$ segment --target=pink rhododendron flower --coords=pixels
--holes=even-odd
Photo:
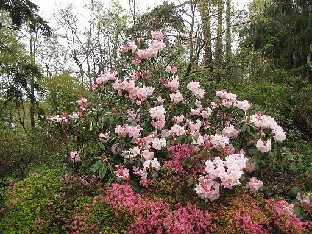
[[[77,112],[73,112],[71,116],[70,114],[70,118],[77,119],[79,118],[79,114]]]
[[[183,101],[183,97],[181,93],[178,91],[175,93],[168,94],[170,95],[171,102],[175,104],[176,104]]]
[[[139,65],[141,62],[142,61],[138,58],[136,58],[132,60],[132,64],[135,65]]]
[[[70,158],[74,163],[79,162],[80,162],[80,158],[78,152],[76,151],[72,151],[74,152],[70,152]]]
[[[136,51],[137,47],[134,42],[127,42],[127,44],[126,42],[122,48],[121,47],[121,52],[124,53],[129,52],[127,51],[132,50],[133,53]]]
[[[248,184],[249,189],[252,191],[258,191],[260,187],[261,188],[263,186],[263,182],[262,181],[257,179],[256,177],[252,177],[251,179],[250,177],[250,180]]]
[[[264,129],[266,128],[270,128],[273,129],[278,126],[274,119],[274,118],[270,117],[272,116],[263,115],[259,112],[255,113],[257,114],[251,116],[250,119],[251,123],[254,123],[256,127]]]
[[[176,136],[180,136],[185,134],[185,130],[184,126],[181,126],[177,124],[176,124],[172,126],[170,130],[170,134]]]
[[[130,160],[131,163],[135,157],[136,158],[139,155],[141,154],[140,148],[136,146],[136,147],[131,148],[128,150],[126,150],[122,152],[122,156],[127,159],[131,159]]]
[[[219,178],[221,178],[220,179],[222,183],[220,184],[226,188],[227,188],[231,189],[232,187],[240,184],[239,180],[244,172],[243,171],[243,170],[246,166],[247,158],[245,158],[243,154],[233,154],[226,157],[225,156],[225,160],[221,160],[221,158],[216,156],[214,160],[207,160],[205,163],[206,167],[205,168],[205,172],[206,172],[209,179],[213,180]]]
[[[281,142],[285,140],[286,138],[286,133],[284,132],[282,127],[278,126],[276,126],[272,131],[274,135],[274,138],[276,142]]]
[[[117,171],[114,172],[115,176],[120,179],[124,180],[128,180],[129,178],[129,169],[125,168],[120,164],[114,166],[116,167]]]
[[[184,115],[180,115],[182,116],[174,116],[173,119],[175,122],[175,123],[179,124],[183,122],[185,118]]]
[[[226,144],[227,146],[229,143],[229,138],[220,134],[210,135],[210,140],[211,144],[217,148],[224,148]]]
[[[167,80],[165,84],[165,86],[171,90],[172,92],[176,91],[179,87],[179,81],[178,77],[174,77],[172,78]]]
[[[148,160],[144,161],[143,166],[144,170],[153,169],[155,169],[157,172],[160,168],[160,164],[157,159],[157,158],[152,159],[154,160]]]
[[[146,149],[141,152],[141,156],[146,160],[152,160],[154,157],[154,152],[153,152],[149,150]]]
[[[232,138],[237,137],[240,131],[236,129],[235,128],[233,125],[229,125],[231,126],[226,127],[222,130],[222,134],[227,137],[230,138]]]
[[[195,94],[196,98],[201,99],[204,97],[205,91],[206,90],[201,89],[200,86],[199,82],[190,82],[187,86],[187,87],[193,94],[194,96]]]
[[[262,141],[260,138],[257,142],[256,146],[260,152],[261,151],[263,153],[265,153],[271,151],[271,139],[266,140],[268,141]]]
[[[227,92],[224,90],[219,90],[221,91],[216,91],[216,96],[221,98],[223,98],[221,99],[226,98],[226,96]]]
[[[153,121],[152,122],[151,124],[153,124],[151,125],[157,129],[163,129],[165,126],[165,118],[160,118],[162,119],[157,119]]]
[[[188,125],[191,131],[199,131],[202,125],[202,122],[198,119],[197,118],[196,123],[194,123],[191,121],[187,121],[187,125]]]
[[[85,103],[87,103],[87,99],[81,96],[79,100],[76,101],[76,103],[80,106],[81,106]]]
[[[312,208],[311,200],[312,196],[312,194],[310,193],[306,193],[300,194],[302,193],[297,193],[296,199],[304,206],[310,207]]]
[[[153,40],[151,47],[149,49],[154,52],[151,52],[154,54],[155,53],[156,56],[158,52],[158,51],[162,50],[165,46],[164,42],[162,41],[157,40]]]
[[[96,80],[96,83],[99,85],[104,84],[108,81],[110,80],[114,80],[116,79],[116,75],[112,70],[111,72],[103,74],[100,74]]]
[[[222,182],[221,184],[226,188],[232,189],[233,186],[240,185],[240,181],[239,180],[241,177],[243,173],[243,171],[242,171],[237,168],[235,170],[231,170],[231,171],[228,170],[224,173],[220,175],[220,178]]]
[[[164,36],[162,32],[159,30],[155,30],[157,31],[151,31],[151,34],[152,38],[159,40],[163,40]]]
[[[160,119],[164,118],[166,112],[165,108],[161,105],[162,106],[157,106],[150,109],[149,112],[152,118],[155,119]]]
[[[213,201],[219,198],[220,194],[219,195],[219,190],[220,184],[214,181],[208,177],[206,176],[200,176],[198,180],[198,185],[196,185],[195,189],[194,189],[200,198],[204,199],[207,203],[208,200]]]
[[[175,66],[167,66],[166,69],[167,72],[170,73],[175,74],[177,71],[177,67]]]
[[[192,107],[190,114],[193,115],[198,115],[198,117],[201,113],[201,108],[199,108],[193,109]]]
[[[100,133],[99,135],[99,139],[103,142],[107,142],[109,140],[110,134],[109,132],[105,133]]]
[[[202,114],[200,115],[204,118],[209,118],[211,116],[212,112],[212,110],[208,107],[204,109],[203,109],[200,114]]]
[[[152,142],[152,147],[155,149],[160,150],[164,147],[166,147],[166,140],[163,138],[159,139],[161,138],[154,138]]]
[[[235,106],[244,111],[245,112],[249,109],[251,105],[250,104],[247,100],[242,100],[244,101],[237,101],[234,103],[234,107]]]

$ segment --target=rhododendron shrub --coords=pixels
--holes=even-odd
[[[145,41],[141,39],[126,43],[121,50],[120,62],[116,68],[98,76],[93,86],[93,94],[87,99],[82,97],[76,102],[80,109],[71,114],[53,115],[50,120],[61,124],[63,132],[70,128],[75,128],[77,143],[77,148],[71,150],[70,156],[72,163],[81,165],[82,170],[90,170],[98,173],[101,179],[111,182],[116,180],[124,183],[137,181],[142,185],[147,187],[155,179],[165,166],[177,174],[187,171],[185,179],[193,179],[192,186],[197,195],[207,201],[212,201],[218,198],[222,190],[231,189],[241,184],[243,175],[264,155],[269,156],[276,144],[285,140],[286,134],[273,118],[260,113],[248,113],[251,105],[247,100],[238,100],[236,94],[220,90],[213,94],[207,93],[197,81],[187,82],[179,78],[179,69],[167,59],[159,56],[165,47],[164,35],[159,31],[153,31],[151,35],[153,39]],[[254,180],[248,185],[253,190],[258,190],[261,182]],[[188,150],[179,152],[173,147],[183,147]]]

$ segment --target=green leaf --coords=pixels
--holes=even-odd
[[[115,120],[114,121],[114,116],[111,115],[109,118],[109,124],[112,125],[113,125],[113,124]]]
[[[103,179],[105,176],[107,170],[107,166],[104,164],[102,164],[99,169],[99,175],[100,179]]]
[[[187,180],[188,184],[188,186],[190,186],[194,184],[194,179],[192,177]]]
[[[94,172],[100,169],[101,165],[103,165],[102,161],[98,160],[100,161],[98,161],[94,164],[91,166],[90,170]]]
[[[99,145],[101,149],[105,149],[105,145],[101,142],[99,142]]]
[[[247,130],[247,126],[248,125],[244,124],[241,129],[242,132],[245,132]]]
[[[291,163],[289,168],[292,172],[296,173],[298,170],[296,166],[297,165],[292,164]]]
[[[300,193],[300,188],[296,187],[298,186],[293,186],[290,191],[290,195],[295,197],[296,196],[299,191]]]
[[[294,211],[294,212],[296,215],[296,216],[300,218],[301,216],[302,218],[302,210],[300,206],[295,206]]]
[[[187,157],[187,158],[182,159],[182,165],[186,166],[187,165],[190,163],[190,158]]]

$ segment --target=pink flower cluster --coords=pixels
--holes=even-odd
[[[108,81],[110,80],[114,80],[116,79],[116,75],[114,71],[110,71],[109,73],[101,74],[100,74],[96,80],[96,84],[99,85],[104,84]]]
[[[302,204],[302,205],[311,207],[312,209],[311,198],[312,197],[311,193],[297,193],[296,199]]]
[[[265,228],[265,223],[260,223],[268,220],[264,218],[263,216],[264,220],[257,220],[257,217],[259,217],[258,219],[263,215],[258,205],[253,202],[250,204],[248,204],[252,207],[245,206],[240,206],[235,212],[233,219],[235,227],[242,231],[244,232],[242,233],[259,234],[265,234],[269,232],[267,231],[270,231]],[[271,229],[270,226],[269,229]]]
[[[167,66],[166,69],[167,72],[170,73],[175,74],[177,71],[177,67],[175,66]]]
[[[250,122],[254,124],[255,126],[261,130],[267,129],[267,128],[271,129],[274,136],[275,141],[280,142],[284,141],[286,138],[286,133],[284,132],[282,127],[278,125],[274,119],[270,116],[264,115],[259,112],[257,112],[257,113],[251,116],[250,117]]]
[[[81,161],[79,154],[77,151],[72,151],[74,152],[70,152],[70,158],[72,162],[76,163]]]
[[[152,125],[157,129],[163,129],[165,126],[165,115],[166,111],[164,107],[161,105],[162,106],[157,106],[152,108],[149,110],[150,116],[151,116],[153,120]]]
[[[137,80],[136,76],[134,80],[133,78],[129,80],[124,80],[122,81],[118,79],[115,79],[115,81],[112,86],[114,88],[113,89],[117,90],[119,95],[122,96],[122,92],[123,90],[127,92],[128,94],[125,96],[128,97],[130,100],[135,101],[136,99],[140,99],[137,102],[138,105],[140,105],[142,101],[146,100],[148,97],[152,96],[153,92],[154,92],[154,88],[145,86],[141,87],[136,86],[135,80],[136,78]]]
[[[212,215],[207,211],[202,211],[192,204],[187,204],[185,207],[178,204],[176,209],[172,210],[170,204],[160,198],[154,198],[153,200],[146,198],[139,194],[135,194],[129,185],[112,184],[107,190],[105,196],[96,200],[102,200],[113,207],[118,212],[123,212],[127,211],[131,215],[135,217],[135,221],[131,226],[129,233],[135,234],[158,233],[166,233],[175,234],[186,233],[184,234],[193,233],[207,233],[215,230],[215,228],[212,224]]]
[[[143,129],[140,125],[132,126],[126,124],[122,126],[118,125],[115,128],[115,133],[122,137],[126,137],[127,135],[135,141],[141,136],[140,130],[141,131]]]
[[[249,189],[252,191],[258,191],[260,187],[261,188],[263,186],[263,182],[254,177],[250,178],[250,180],[248,184]]]
[[[129,180],[130,176],[129,175],[129,169],[125,168],[120,164],[116,165],[115,166],[117,170],[117,171],[114,172],[115,176],[119,179],[124,180]]]
[[[132,52],[136,54],[137,58],[135,64],[140,64],[139,59],[144,59],[149,58],[156,57],[159,51],[162,50],[165,46],[163,39],[164,37],[162,32],[158,30],[159,31],[152,31],[151,34],[153,39],[152,44],[151,46],[145,49],[136,49],[138,48],[135,44],[134,42],[129,42],[125,44],[121,50],[124,53],[129,52],[127,51],[132,50]]]
[[[303,222],[294,214],[294,210],[295,206],[293,204],[289,204],[287,201],[283,200],[276,201],[274,198],[270,198],[272,199],[269,199],[265,207],[272,217],[273,217],[274,221],[274,225],[275,225],[281,230],[285,233],[295,233],[302,234],[307,233],[306,227],[312,223],[308,222]]]
[[[201,161],[200,159],[194,157],[195,152],[192,146],[191,146],[184,144],[177,144],[179,145],[170,146],[169,151],[172,155],[172,159],[168,160],[164,163],[163,167],[169,167],[173,172],[183,175],[181,176],[185,176],[192,177],[197,176],[198,173],[203,173],[204,171],[204,166]],[[188,159],[189,159],[189,163],[187,164],[183,163]]]
[[[195,190],[199,197],[203,199],[212,201],[216,200],[219,196],[219,188],[221,185],[227,188],[232,189],[233,186],[240,185],[240,181],[239,180],[244,172],[242,171],[246,166],[248,159],[242,154],[233,154],[226,157],[225,156],[225,160],[221,160],[220,157],[217,157],[213,160],[208,160],[204,163],[206,164],[205,171],[206,175],[200,176],[198,180],[198,184],[196,185]],[[216,181],[217,179],[220,180],[221,184]]]
[[[220,101],[222,105],[228,108],[229,108],[235,104],[236,104],[236,101],[237,95],[232,93],[228,93],[224,90],[220,90],[222,91],[216,91],[216,96],[220,98]]]
[[[204,97],[205,91],[205,90],[200,88],[200,86],[199,82],[191,82],[187,85],[187,89],[189,89],[193,94],[196,98],[201,99]]]

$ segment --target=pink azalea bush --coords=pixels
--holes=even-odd
[[[149,199],[151,198],[145,198],[141,195],[134,192],[129,185],[112,184],[112,186],[107,189],[106,196],[94,198],[94,202],[98,202],[98,200],[103,200],[107,204],[111,205],[117,212],[124,211],[128,212],[135,220],[130,229],[129,233],[137,234],[154,233],[170,233],[174,234],[183,233],[197,233],[210,232],[215,229],[215,225],[212,224],[212,215],[207,211],[203,211],[192,204],[187,204],[185,207],[178,203],[173,211],[170,204],[160,198]]]
[[[311,222],[304,222],[297,218],[294,212],[294,205],[289,203],[284,200],[271,198],[269,199],[265,199],[258,194],[254,194],[252,195],[245,192],[239,192],[237,195],[229,200],[229,205],[225,207],[221,208],[220,219],[226,224],[218,231],[221,233],[248,233],[252,234],[265,233],[308,233],[311,227]]]
[[[28,178],[17,182],[11,181],[6,193],[2,194],[6,205],[0,211],[1,218],[0,227],[3,233],[123,233],[170,233],[174,234],[215,233],[233,234],[240,233],[309,233],[312,227],[311,222],[303,222],[294,215],[294,205],[280,198],[265,199],[260,193],[251,192],[247,189],[237,190],[232,195],[224,196],[222,202],[217,200],[209,205],[205,203],[195,205],[194,200],[183,200],[166,197],[162,197],[158,192],[150,193],[145,189],[138,193],[128,184],[127,175],[127,170],[120,165],[116,167],[119,176],[127,176],[119,178],[123,184],[115,183],[106,186],[97,180],[95,176],[83,177],[68,173],[60,178],[59,171],[46,170],[38,173],[32,173]],[[176,185],[173,189],[177,189]]]

